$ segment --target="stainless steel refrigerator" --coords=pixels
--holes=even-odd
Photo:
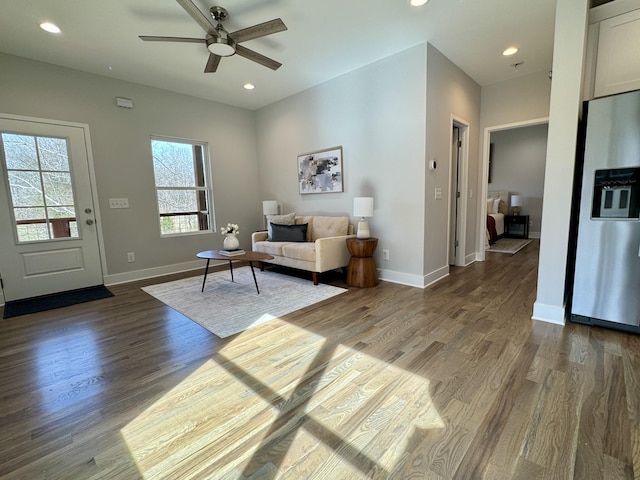
[[[575,238],[575,259],[571,303],[571,321],[640,333],[640,90],[592,100],[585,104],[583,132],[584,154],[578,157],[576,191],[579,208],[575,208],[578,218]]]

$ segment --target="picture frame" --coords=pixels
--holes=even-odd
[[[327,193],[340,193],[344,191],[343,182],[343,165],[342,146],[338,146],[298,155],[297,160],[299,193],[304,194]]]

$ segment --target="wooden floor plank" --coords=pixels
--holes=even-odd
[[[104,300],[0,321],[0,477],[10,479],[254,479],[471,479],[640,478],[640,336],[570,323],[563,327],[530,320],[537,278],[538,241],[534,241],[514,256],[489,253],[486,261],[451,269],[450,276],[423,290],[387,282],[370,289],[357,289],[222,340],[140,290],[141,286],[182,278],[186,273],[110,287],[116,296]],[[344,288],[342,276],[329,274],[323,279]]]

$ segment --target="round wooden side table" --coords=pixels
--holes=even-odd
[[[351,256],[347,269],[347,283],[349,286],[363,288],[372,287],[378,285],[377,268],[373,256],[377,247],[378,239],[376,238],[361,239],[355,238],[348,238],[346,242],[348,250]]]

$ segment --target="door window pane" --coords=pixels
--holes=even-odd
[[[38,170],[38,164],[35,137],[20,135],[3,133],[2,137],[4,149],[4,154],[7,168],[13,170]]]
[[[4,159],[15,221],[16,236],[19,242],[41,241],[62,238],[77,238],[79,234],[77,227],[76,214],[69,161],[67,140],[53,137],[40,137],[3,133],[0,137],[2,147],[0,151]]]

